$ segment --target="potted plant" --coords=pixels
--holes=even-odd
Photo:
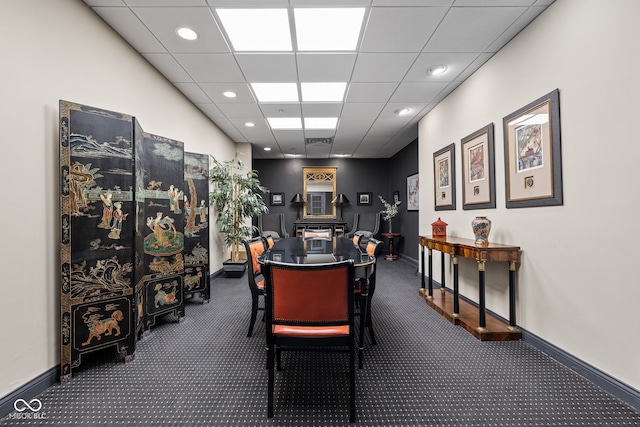
[[[253,217],[269,211],[259,191],[263,193],[268,190],[259,183],[257,171],[253,170],[246,171],[243,163],[237,156],[232,160],[221,162],[212,157],[213,166],[210,170],[209,179],[214,185],[214,189],[210,194],[210,201],[216,211],[216,223],[225,237],[225,244],[231,248],[231,258],[223,263],[223,267],[226,277],[242,277],[246,268],[247,260],[241,258],[241,250],[244,240],[252,237],[253,233],[257,228],[247,220]]]

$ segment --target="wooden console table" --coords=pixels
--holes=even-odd
[[[484,340],[516,340],[521,339],[522,335],[516,325],[515,298],[515,284],[516,264],[519,259],[520,247],[491,243],[484,247],[476,246],[474,240],[447,236],[443,237],[419,236],[421,248],[421,258],[422,276],[420,294],[428,304],[454,323],[462,326],[479,339]],[[509,321],[508,325],[496,317],[489,314],[489,324],[488,326],[485,302],[485,272],[486,262],[504,261],[509,263]],[[458,285],[458,257],[476,259],[478,266],[479,299],[477,309],[474,305],[463,301],[462,311]],[[435,299],[433,293],[433,281],[432,250],[436,250],[450,255],[453,260],[453,297],[447,295],[447,290],[445,286],[444,254],[442,258],[441,280],[442,284],[440,296]],[[428,288],[425,289],[425,246],[428,251]]]

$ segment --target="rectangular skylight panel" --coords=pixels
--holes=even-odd
[[[291,35],[287,10],[283,9],[215,9],[235,51],[292,51]]]
[[[352,51],[356,50],[364,15],[365,8],[295,8],[294,12],[298,51],[326,51],[330,50],[345,51]]]
[[[272,129],[302,129],[302,125],[301,118],[297,117],[292,117],[294,118],[288,117],[290,118],[267,118],[268,123]]]
[[[337,125],[338,117],[327,117],[325,118],[304,118],[304,125],[305,129],[335,129]]]
[[[299,100],[297,84],[295,83],[251,83],[251,86],[259,102],[298,102]]]
[[[343,102],[346,86],[346,82],[326,82],[312,83],[301,83],[302,100],[306,102]]]

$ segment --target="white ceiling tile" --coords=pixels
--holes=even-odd
[[[524,12],[514,23],[491,44],[486,50],[489,52],[496,52],[503,47],[535,18],[545,10],[545,7],[531,7]]]
[[[349,102],[344,104],[342,113],[342,117],[351,118],[373,118],[377,117],[380,112],[384,107],[385,103],[353,103]]]
[[[218,103],[218,107],[223,114],[228,118],[237,117],[243,118],[244,117],[257,117],[261,116],[261,111],[257,104],[253,103]]]
[[[455,0],[453,6],[456,7],[460,6],[462,7],[466,6],[477,7],[487,7],[504,6],[508,7],[521,6],[529,6],[533,4],[536,0]]]
[[[444,6],[448,7],[453,4],[454,0],[373,0],[372,6],[420,6],[424,7],[431,6]]]
[[[251,83],[293,82],[298,81],[295,56],[293,53],[237,53],[235,56],[242,72],[247,81]]]
[[[397,103],[408,103],[419,102],[428,103],[433,99],[447,86],[447,82],[440,82],[436,83],[401,83],[398,88],[390,99],[390,102]]]
[[[200,89],[196,83],[182,83],[178,82],[173,84],[177,88],[195,104],[199,104],[211,102],[211,101],[204,92]]]
[[[350,83],[347,89],[346,101],[356,103],[385,102],[389,99],[397,87],[399,82],[389,82],[387,83]]]
[[[84,4],[85,3],[89,6],[93,7],[100,6],[111,6],[109,7],[118,6],[126,6],[124,0],[84,0]]]
[[[201,83],[200,87],[208,96],[212,101],[218,104],[225,103],[247,103],[251,102],[255,103],[256,101],[250,88],[247,83],[238,83],[231,82],[227,83]],[[227,91],[235,92],[237,96],[234,98],[228,98],[222,94]]]
[[[259,106],[265,117],[302,117],[301,105],[298,103],[281,104],[275,103],[260,103]]]
[[[301,103],[303,117],[339,117],[342,110],[343,103]]]
[[[276,141],[273,135],[270,130],[264,131],[256,131],[250,130],[245,127],[238,127],[240,132],[249,142],[264,145],[275,145]]]
[[[493,53],[482,53],[470,64],[466,67],[462,73],[455,77],[454,81],[460,82],[465,80],[474,72],[479,68],[493,56]]]
[[[209,6],[214,7],[260,7],[283,6],[288,6],[289,0],[207,0]]]
[[[455,78],[461,73],[478,57],[478,53],[432,53],[421,53],[408,71],[403,80],[405,82],[448,82]],[[429,69],[438,65],[446,65],[447,69],[445,73],[438,75],[432,75],[428,73]]]
[[[361,52],[420,52],[446,13],[448,8],[442,7],[381,7],[372,9],[363,39]]]
[[[337,134],[342,135],[352,134],[355,135],[360,134],[364,135],[369,129],[375,121],[375,117],[367,118],[354,118],[342,117],[339,121],[337,130]]]
[[[301,130],[273,130],[272,132],[278,142],[288,143],[304,143],[304,132]]]
[[[128,6],[139,6],[152,7],[165,6],[174,7],[207,6],[206,0],[125,0]]]
[[[203,83],[212,82],[245,82],[244,78],[232,54],[176,54],[175,58],[182,64],[184,69],[188,72],[195,81]]]
[[[352,79],[355,82],[392,82],[401,80],[418,55],[417,53],[360,53],[357,58]]]
[[[150,63],[172,83],[183,82],[193,82],[193,79],[189,75],[171,55],[167,53],[148,53],[143,55]]]
[[[296,54],[299,80],[303,82],[347,82],[351,78],[356,58],[356,54],[352,53],[329,53],[323,52],[321,53],[300,53]]]
[[[514,7],[452,7],[424,49],[435,52],[481,52],[486,48],[501,34],[507,29],[509,25],[523,13],[526,8]]]
[[[183,52],[225,53],[230,51],[214,19],[210,9],[206,7],[140,7],[131,9],[154,34],[159,41],[171,52]],[[185,40],[177,35],[176,30],[181,27],[189,27],[198,34],[198,39],[191,41]]]
[[[224,116],[223,114],[216,105],[210,102],[208,103],[196,103],[195,105],[208,117],[212,119],[225,117]]]
[[[149,30],[130,9],[122,7],[94,7],[93,10],[108,24],[127,41],[139,52],[144,53],[160,53],[167,52],[165,48],[154,36]]]

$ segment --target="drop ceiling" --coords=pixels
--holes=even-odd
[[[284,158],[295,155],[305,158],[325,158],[339,156],[358,158],[389,158],[417,138],[418,121],[548,7],[555,0],[82,0],[234,141],[252,144],[253,158],[269,159]],[[294,10],[298,8],[330,8],[365,8],[356,50],[338,51],[300,51],[296,48]],[[235,51],[222,24],[218,10],[240,8],[287,9],[294,50],[287,52]],[[330,102],[259,102],[250,83],[296,83],[299,91],[303,82],[347,82],[343,100]],[[266,118],[337,118],[336,129],[272,129]],[[199,35],[196,40],[188,41],[178,37],[176,32],[179,27],[189,27]],[[446,73],[431,76],[427,71],[437,65],[447,65]],[[227,98],[222,94],[226,91],[235,92],[236,98]],[[408,114],[397,114],[407,108]]]

